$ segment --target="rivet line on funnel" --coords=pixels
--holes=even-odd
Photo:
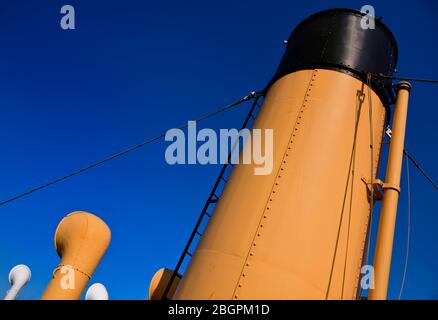
[[[261,239],[262,233],[262,229],[265,223],[269,217],[268,213],[271,208],[274,199],[274,195],[279,184],[279,180],[282,176],[282,170],[283,172],[287,163],[286,157],[288,157],[294,141],[294,137],[296,136],[305,109],[307,105],[310,94],[311,88],[315,80],[316,74],[318,70],[314,69],[311,76],[305,95],[298,114],[293,127],[291,136],[289,138],[289,142],[285,152],[282,159],[281,164],[274,181],[273,187],[264,211],[261,218],[254,238],[253,239],[251,246],[244,263],[241,276],[240,276],[236,286],[233,294],[232,299],[238,299],[239,296],[238,291],[242,288],[244,283],[243,278],[248,276],[248,270],[251,264],[250,261],[255,255],[255,248],[257,245],[257,240]]]

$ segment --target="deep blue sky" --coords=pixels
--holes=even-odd
[[[29,1],[1,0],[0,5],[0,150],[0,201],[76,169],[235,100],[252,90],[263,88],[275,71],[284,50],[283,42],[297,23],[310,14],[332,7],[358,8],[371,3],[395,35],[399,46],[399,75],[438,78],[437,5],[434,1],[187,1]],[[32,279],[20,298],[37,299],[43,291],[58,260],[53,243],[54,231],[61,218],[71,211],[86,210],[101,216],[112,229],[112,242],[92,281],[105,283],[112,299],[144,299],[147,295],[150,280],[155,271],[163,266],[173,268],[188,237],[219,170],[219,166],[168,166],[164,160],[165,143],[160,141],[67,181],[0,208],[0,296],[8,289],[7,276],[11,267],[19,263],[28,264],[32,270]],[[404,298],[438,298],[438,245],[436,228],[438,221],[436,193],[412,167],[412,244]],[[414,84],[410,105],[406,143],[408,149],[434,177],[438,177],[436,85]],[[400,287],[406,240],[406,192],[402,192],[398,215],[389,296],[396,299]],[[204,122],[205,126],[216,128],[239,127],[248,105]],[[59,27],[60,9],[63,4],[73,4],[76,10],[76,31],[64,31]],[[406,190],[404,177],[401,186]]]

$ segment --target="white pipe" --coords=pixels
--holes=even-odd
[[[9,281],[11,285],[11,287],[8,291],[4,299],[5,300],[15,300],[15,299],[22,288],[30,281],[31,275],[31,271],[28,266],[21,264],[22,265],[17,265],[11,269],[11,270],[9,274]]]
[[[85,300],[109,300],[109,295],[104,285],[100,283],[96,283],[92,285],[91,285],[87,291],[85,296]]]

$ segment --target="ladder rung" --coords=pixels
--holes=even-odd
[[[194,256],[189,252],[188,251],[185,253],[191,257]]]
[[[196,231],[196,234],[200,236],[202,236],[202,234],[198,231]]]

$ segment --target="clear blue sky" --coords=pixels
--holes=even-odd
[[[399,47],[399,75],[438,78],[437,5],[435,1],[168,1],[29,1],[1,0],[0,5],[0,150],[0,201],[76,169],[235,100],[252,90],[263,88],[275,71],[284,50],[283,40],[287,38],[295,25],[308,15],[327,8],[340,7],[360,8],[363,4],[372,4],[396,36]],[[54,249],[53,239],[55,228],[62,217],[71,211],[84,210],[97,214],[108,223],[112,231],[112,242],[92,281],[105,283],[112,299],[146,299],[151,276],[161,267],[174,267],[220,168],[216,166],[168,166],[164,160],[165,143],[161,141],[67,181],[0,208],[0,296],[8,289],[7,276],[11,267],[19,263],[28,264],[32,270],[32,280],[22,293],[21,298],[38,299],[59,260]],[[412,246],[404,298],[438,298],[438,245],[436,228],[438,221],[436,193],[412,167]],[[414,83],[410,106],[406,144],[409,150],[434,177],[438,177],[436,120],[438,115],[436,100],[437,86]],[[406,193],[402,192],[398,215],[389,296],[396,299],[400,287],[406,242]],[[240,126],[248,105],[205,122],[204,126],[230,128]],[[59,27],[60,9],[63,4],[73,4],[76,10],[76,31],[64,31]]]

